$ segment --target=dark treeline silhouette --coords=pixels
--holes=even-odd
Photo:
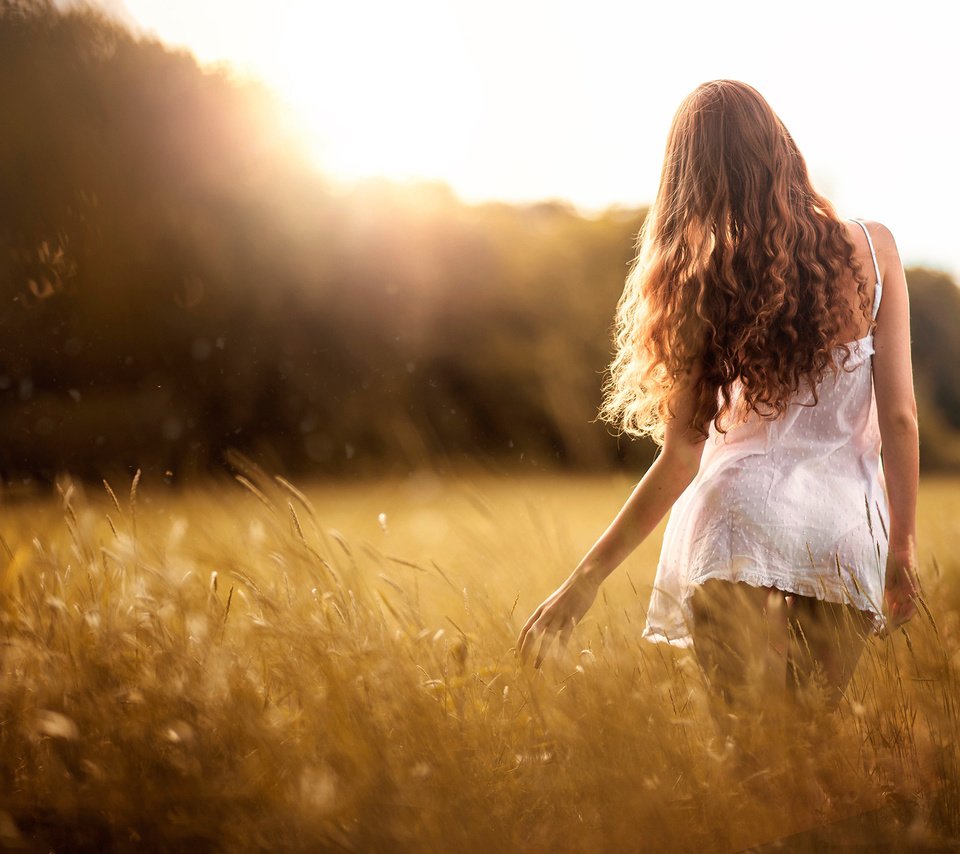
[[[141,467],[182,477],[221,466],[227,448],[236,448],[282,471],[336,473],[404,472],[424,465],[442,469],[472,460],[529,467],[641,465],[652,457],[653,445],[613,436],[595,417],[610,349],[610,325],[644,211],[615,209],[588,219],[564,203],[463,205],[444,185],[366,181],[346,190],[329,183],[310,163],[272,95],[262,87],[199,67],[191,55],[133,35],[95,9],[58,10],[45,0],[0,0],[0,265],[2,352],[0,359],[0,471],[6,483],[49,481],[61,470],[86,478]],[[924,428],[924,464],[956,465],[960,399],[956,329],[960,318],[960,292],[943,273],[909,270]]]

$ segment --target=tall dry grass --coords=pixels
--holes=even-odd
[[[237,459],[238,479],[177,496],[154,484],[109,484],[102,494],[62,478],[57,502],[5,509],[0,562],[0,842],[34,849],[345,850],[368,851],[729,851],[789,838],[796,849],[844,840],[879,847],[956,845],[960,837],[957,691],[960,639],[956,514],[960,502],[954,481],[923,484],[923,579],[927,609],[890,640],[871,640],[847,697],[835,714],[798,719],[772,705],[739,723],[735,743],[717,731],[693,657],[639,639],[658,544],[651,540],[607,583],[564,657],[550,659],[540,672],[518,666],[513,649],[516,632],[531,608],[559,582],[630,491],[625,478],[525,478],[319,486],[303,489]]]

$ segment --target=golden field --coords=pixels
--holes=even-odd
[[[291,483],[237,460],[238,477],[183,491],[145,480],[98,488],[60,478],[57,499],[6,504],[1,525],[0,843],[36,850],[634,851],[733,851],[783,840],[787,850],[820,850],[827,844],[862,844],[874,850],[954,847],[960,838],[958,673],[960,669],[960,483],[948,478],[923,480],[920,505],[920,561],[927,609],[889,640],[871,639],[847,699],[836,713],[797,720],[772,708],[744,725],[738,743],[723,741],[708,712],[701,677],[691,654],[651,645],[639,637],[659,547],[659,530],[608,581],[565,652],[537,670],[520,666],[513,651],[517,632],[533,608],[562,581],[616,513],[636,482],[625,474],[589,477],[549,474],[418,476],[393,481]]]

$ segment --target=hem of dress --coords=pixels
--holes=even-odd
[[[733,572],[718,569],[707,571],[699,575],[696,581],[689,583],[679,603],[684,622],[680,634],[671,634],[668,629],[647,623],[641,637],[653,643],[666,643],[681,648],[691,648],[694,643],[692,635],[687,627],[692,623],[692,612],[688,603],[694,592],[693,586],[711,579],[745,583],[753,587],[772,587],[785,593],[807,596],[818,600],[850,605],[862,612],[870,614],[873,620],[871,634],[880,634],[886,629],[886,619],[883,613],[870,604],[865,605],[854,601],[845,588],[839,587],[840,598],[831,598],[828,594],[838,591],[837,585],[828,586],[811,581],[805,583],[801,580],[787,580],[771,577],[769,573],[749,570],[740,570]]]

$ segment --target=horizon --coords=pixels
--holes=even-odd
[[[341,185],[379,176],[398,182],[439,180],[467,205],[495,200],[508,203],[567,202],[582,216],[594,216],[612,207],[646,208],[656,193],[667,130],[680,100],[701,81],[726,77],[748,81],[765,96],[796,139],[817,189],[829,198],[841,216],[884,222],[896,237],[904,265],[937,268],[960,280],[960,256],[953,200],[960,195],[960,169],[952,152],[958,117],[942,107],[960,75],[950,64],[950,28],[934,26],[937,7],[929,1],[911,5],[911,16],[896,23],[901,47],[890,62],[877,62],[878,45],[889,41],[890,32],[858,11],[819,0],[802,18],[786,20],[753,0],[720,10],[699,3],[693,10],[645,9],[611,0],[595,4],[588,16],[572,3],[531,2],[516,8],[500,0],[479,10],[460,0],[418,0],[399,9],[380,0],[327,8],[297,0],[278,0],[265,20],[256,7],[219,0],[94,0],[94,4],[141,35],[191,52],[203,67],[217,66],[267,85],[297,118],[300,134],[316,168]],[[819,43],[826,61],[808,64],[803,81],[783,58],[780,35],[789,23],[794,44]],[[644,66],[656,69],[657,87],[636,95],[641,80],[629,52],[637,35],[643,36]],[[676,64],[677,33],[683,34],[684,62]],[[834,28],[821,33],[819,24],[828,8]],[[315,80],[336,79],[338,86],[317,87]],[[846,73],[844,88],[834,86],[838,73]],[[913,214],[917,209],[930,213],[923,221]],[[890,181],[876,179],[887,168]],[[551,39],[541,38],[548,23]]]

